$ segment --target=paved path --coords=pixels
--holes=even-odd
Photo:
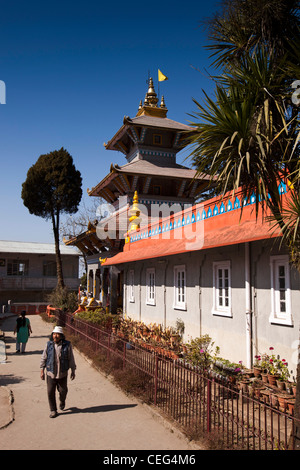
[[[16,317],[14,316],[5,319],[0,327],[5,333],[5,358],[0,361],[0,450],[194,450],[199,448],[186,441],[181,434],[168,425],[146,406],[127,396],[96,370],[75,350],[77,369],[75,381],[69,381],[69,391],[65,410],[54,419],[50,419],[46,390],[46,383],[40,379],[39,363],[42,352],[53,326],[45,322],[38,316],[28,316],[31,322],[33,333],[27,344],[27,352],[23,355],[15,353],[15,337],[13,333]],[[9,399],[12,394],[14,402],[9,405]],[[15,414],[11,423],[11,410]]]

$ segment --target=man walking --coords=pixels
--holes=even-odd
[[[56,395],[56,388],[58,389],[60,401],[60,408],[62,411],[65,407],[65,402],[68,390],[67,384],[68,376],[68,370],[71,369],[70,377],[72,381],[75,377],[75,372],[76,366],[71,343],[65,339],[62,327],[56,325],[42,354],[40,365],[41,373],[41,379],[45,381],[45,375],[44,370],[46,367],[47,387],[47,391],[50,410],[50,418],[54,418],[57,416]]]

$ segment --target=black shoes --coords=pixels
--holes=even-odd
[[[58,415],[57,411],[51,411],[50,414],[49,418],[50,416],[50,418],[54,418],[58,416]],[[65,408],[65,402],[60,402],[60,405],[59,406],[60,410],[64,410]]]

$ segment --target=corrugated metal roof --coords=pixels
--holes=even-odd
[[[15,241],[4,241],[0,240],[0,253],[21,253],[44,254],[55,254],[55,245],[50,243],[27,242]],[[72,247],[68,247],[64,245],[60,245],[60,251],[62,255],[68,255],[79,256],[78,251]]]

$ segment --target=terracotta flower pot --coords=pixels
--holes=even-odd
[[[249,369],[245,369],[243,372],[243,376],[248,379],[253,377],[254,375],[253,370]]]
[[[272,385],[276,386],[277,384],[277,379],[280,377],[277,375],[268,374],[268,381],[270,385]]]
[[[288,412],[293,415],[294,413],[294,411],[295,399],[288,399],[287,402]]]
[[[278,398],[276,394],[270,394],[270,402],[271,406],[276,407],[277,407],[278,403]]]
[[[262,368],[257,366],[254,366],[253,368],[253,372],[255,377],[260,377],[262,373]]]
[[[277,380],[276,383],[277,387],[282,391],[286,390],[285,389],[285,382],[281,380]]]
[[[249,384],[250,384],[250,381],[248,380],[241,380],[239,383],[239,387],[242,392],[247,392]]]
[[[284,395],[278,395],[278,402],[280,407],[285,411],[287,407],[287,397]]]
[[[266,373],[262,373],[261,378],[262,376],[262,382],[264,383],[268,383],[268,375]]]
[[[259,399],[261,395],[262,388],[260,387],[255,387],[253,391],[254,391],[254,397]]]
[[[268,390],[264,389],[261,392],[261,400],[266,404],[270,403],[270,392]]]

